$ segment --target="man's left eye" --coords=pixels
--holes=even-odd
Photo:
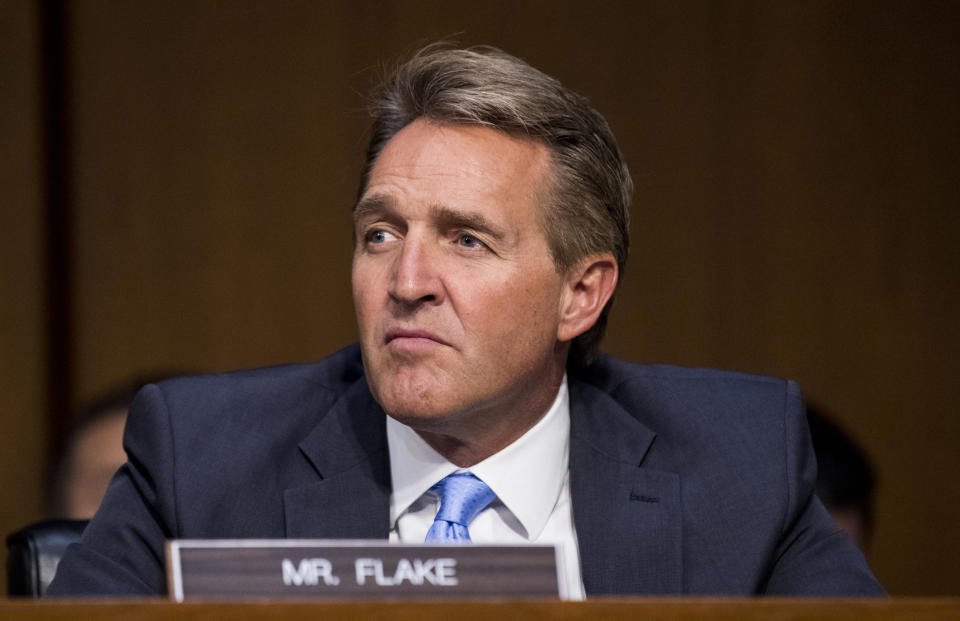
[[[474,235],[466,234],[461,234],[459,237],[459,244],[464,247],[471,248],[483,247],[484,245],[482,241]]]

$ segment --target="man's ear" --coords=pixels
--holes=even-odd
[[[616,260],[609,252],[588,256],[568,271],[561,300],[560,319],[557,336],[558,341],[563,342],[571,340],[590,329],[595,323],[615,290],[618,279],[618,268]]]

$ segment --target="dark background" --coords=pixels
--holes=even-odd
[[[876,538],[869,558],[879,578],[894,595],[960,593],[960,498],[956,483],[960,434],[956,400],[960,282],[958,159],[960,115],[960,4],[953,2],[613,2],[399,1],[362,2],[112,1],[41,2],[0,0],[0,468],[2,533],[43,516],[43,468],[77,405],[131,375],[164,368],[223,369],[317,359],[356,338],[349,286],[350,216],[364,143],[366,92],[385,65],[442,36],[503,47],[592,98],[618,136],[637,182],[631,253],[605,349],[630,360],[724,367],[791,377],[856,436],[876,464],[880,480]]]

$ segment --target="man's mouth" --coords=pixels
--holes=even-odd
[[[444,339],[433,333],[425,330],[407,329],[392,329],[387,332],[385,338],[385,344],[398,348],[407,349],[414,349],[436,345],[450,345]]]

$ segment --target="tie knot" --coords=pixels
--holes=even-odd
[[[493,501],[496,496],[489,486],[473,474],[464,472],[450,474],[432,487],[440,496],[441,507],[437,515],[437,519],[467,526],[477,515]]]

